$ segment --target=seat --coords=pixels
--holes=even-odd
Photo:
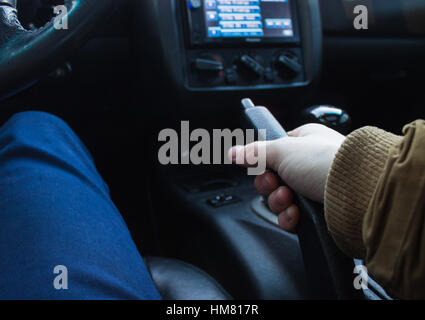
[[[145,257],[145,263],[160,294],[166,300],[231,300],[232,298],[217,281],[205,272],[198,268],[192,265],[182,261],[174,259],[158,257]]]

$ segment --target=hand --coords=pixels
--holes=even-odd
[[[314,201],[323,203],[327,177],[334,158],[345,137],[337,132],[325,126],[317,124],[309,124],[298,128],[289,133],[289,137],[273,141],[256,142],[245,146],[236,146],[229,150],[229,157],[233,162],[252,153],[262,144],[266,146],[266,161],[267,167],[274,172],[268,171],[256,177],[255,185],[259,193],[268,198],[268,203],[271,210],[279,216],[279,223],[282,229],[293,233],[299,221],[299,210],[293,203],[293,193],[287,186],[282,186],[281,179],[294,191]],[[244,166],[250,166],[246,161]]]

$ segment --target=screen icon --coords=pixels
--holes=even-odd
[[[222,36],[221,33],[221,29],[218,27],[209,27],[208,29],[208,33],[209,37],[213,38],[217,37],[221,37]]]
[[[217,21],[218,19],[218,15],[216,11],[207,11],[206,16],[207,16],[207,20],[210,21]]]
[[[294,33],[292,29],[289,30],[288,28],[287,30],[283,30],[283,35],[286,37],[293,37],[294,35]]]
[[[218,8],[217,7],[217,5],[216,0],[206,0],[205,5],[206,9],[210,10]]]

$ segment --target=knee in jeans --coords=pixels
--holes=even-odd
[[[61,119],[51,114],[43,112],[33,111],[29,111],[16,114],[7,121],[0,130],[0,137],[6,135],[13,138],[16,141],[33,143],[37,141],[47,142],[51,140],[55,140],[59,137],[63,137],[66,134],[72,133],[72,131],[68,125]]]

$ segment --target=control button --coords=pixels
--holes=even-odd
[[[216,0],[206,0],[205,5],[206,9],[211,10],[217,9],[217,5]]]
[[[192,9],[199,9],[201,6],[201,0],[187,0],[189,8]]]
[[[286,50],[278,56],[275,63],[276,67],[278,70],[281,77],[288,80],[294,78],[302,72],[302,66],[296,54],[290,50]]]
[[[236,71],[233,69],[226,69],[225,74],[226,82],[229,84],[234,84],[236,83],[238,79],[238,75]]]
[[[234,199],[235,198],[231,195],[227,195],[226,197],[225,195],[224,201],[228,202],[229,201],[233,201]]]
[[[208,29],[208,33],[209,37],[214,38],[221,37],[221,29],[218,27],[209,27]]]
[[[289,30],[284,30],[283,32],[283,36],[288,37],[293,37],[294,35],[294,31],[291,29],[287,29]]]
[[[218,21],[218,16],[217,11],[207,11],[206,15],[207,17],[207,21],[211,22]]]
[[[292,20],[290,19],[265,19],[265,24],[266,28],[283,29],[292,29]]]
[[[215,207],[219,207],[227,205],[238,202],[241,200],[239,198],[233,195],[225,193],[222,193],[215,196],[215,197],[206,201],[208,205]]]

